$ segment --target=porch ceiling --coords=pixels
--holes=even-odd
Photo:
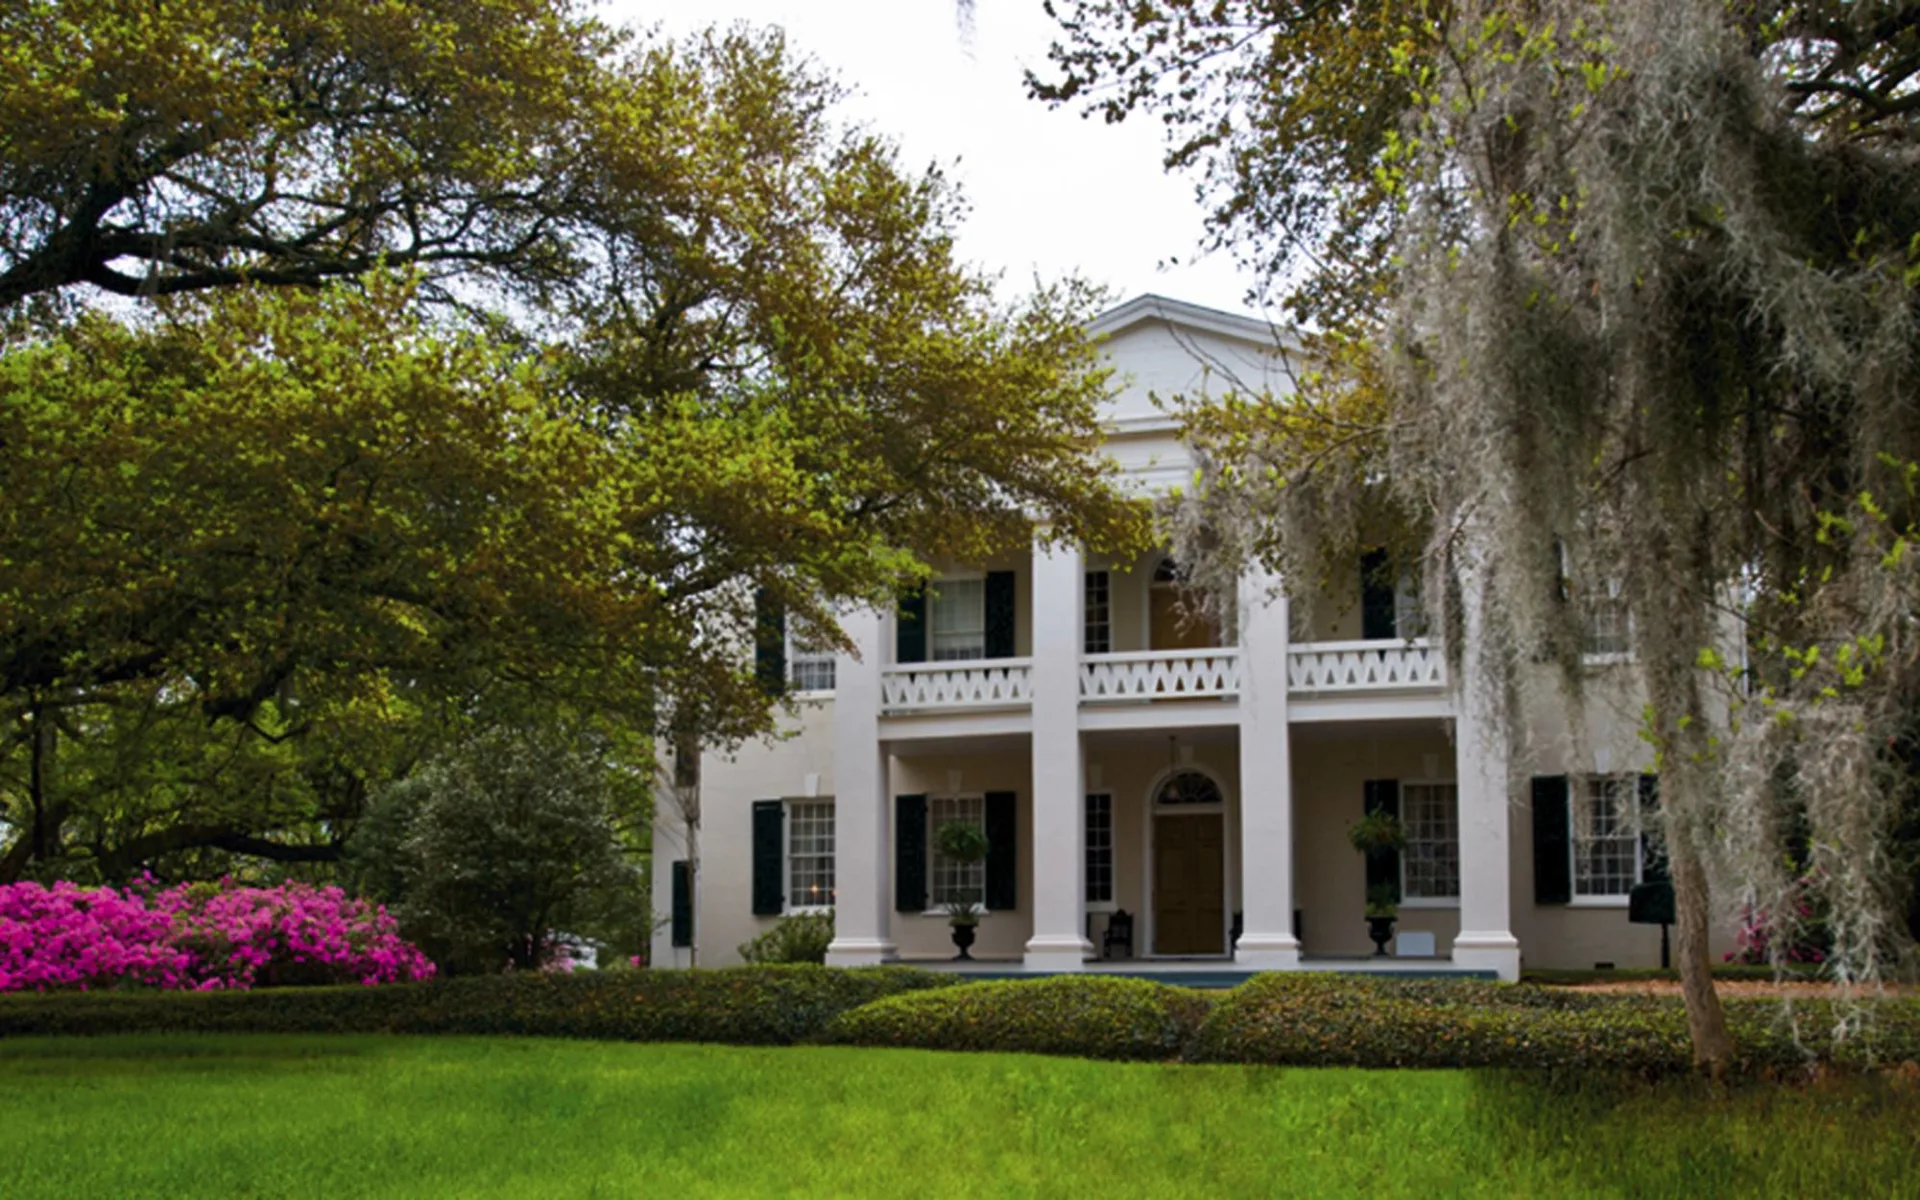
[[[952,737],[887,739],[886,748],[894,757],[907,758],[934,756],[947,757],[981,755],[985,756],[1004,755],[1009,753],[1028,754],[1031,746],[1031,735],[1026,733],[1002,733]]]
[[[1290,726],[1293,746],[1344,743],[1411,737],[1451,736],[1453,720],[1447,718],[1424,718],[1355,722],[1295,723]]]

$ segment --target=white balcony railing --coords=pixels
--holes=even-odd
[[[1091,655],[1083,658],[1080,673],[1080,696],[1084,702],[1133,701],[1230,697],[1237,695],[1240,687],[1240,658],[1236,648],[1203,649]]]
[[[974,710],[1028,706],[1031,699],[1031,659],[1022,658],[885,665],[881,672],[881,707],[884,712],[927,710]]]
[[[1302,643],[1290,647],[1288,666],[1289,687],[1293,693],[1357,693],[1412,690],[1427,691],[1444,687],[1446,680],[1444,654],[1425,639]]]

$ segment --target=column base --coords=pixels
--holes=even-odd
[[[1301,953],[1299,942],[1290,934],[1243,933],[1235,946],[1233,958],[1235,965],[1266,971],[1273,970],[1296,970],[1300,967]]]
[[[881,965],[895,960],[897,953],[895,945],[889,941],[879,939],[837,938],[830,943],[825,955],[825,965],[832,967],[856,967]]]
[[[1093,946],[1087,939],[1073,935],[1043,936],[1036,935],[1026,943],[1023,964],[1026,970],[1035,971],[1074,972],[1084,970],[1086,960],[1094,954]]]
[[[1520,979],[1521,953],[1519,943],[1510,933],[1502,931],[1472,931],[1462,933],[1455,938],[1452,945],[1451,960],[1455,965],[1472,969],[1493,971],[1501,981],[1516,982]]]

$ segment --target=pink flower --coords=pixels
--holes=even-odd
[[[290,883],[271,888],[237,886],[225,879],[214,889],[182,885],[156,891],[151,876],[141,876],[123,894],[111,888],[83,889],[65,881],[46,886],[24,882],[0,887],[0,991],[133,986],[209,990],[292,983],[379,983],[430,978],[436,970],[420,951],[399,937],[396,923],[382,907],[349,898],[339,888]]]

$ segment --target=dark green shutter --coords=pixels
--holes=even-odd
[[[989,847],[985,865],[985,906],[992,911],[1014,911],[1018,906],[1017,865],[1017,811],[1016,794],[1012,792],[987,792],[984,799],[984,830]]]
[[[754,628],[755,678],[762,691],[769,696],[779,696],[785,694],[787,678],[784,607],[763,588],[755,593],[755,624]]]
[[[1085,629],[1085,654],[1106,654],[1112,651],[1112,592],[1110,571],[1086,571],[1083,586],[1083,612],[1088,620]],[[1105,598],[1106,620],[1096,628],[1091,622],[1092,599],[1096,586]]]
[[[752,808],[752,911],[754,915],[779,915],[784,909],[784,855],[784,804],[778,800],[754,801]]]
[[[1401,893],[1400,872],[1400,853],[1396,850],[1383,850],[1365,855],[1366,884],[1369,891],[1383,884],[1391,887],[1397,903]],[[1400,815],[1399,785],[1397,779],[1367,780],[1363,785],[1364,811],[1368,813],[1384,812],[1396,818]]]
[[[1571,833],[1569,799],[1569,779],[1565,776],[1533,777],[1531,784],[1535,900],[1536,904],[1566,904],[1572,899]]]
[[[921,912],[926,911],[928,899],[928,881],[927,796],[922,794],[896,796],[895,843],[895,908],[901,912]]]
[[[693,940],[693,912],[690,863],[686,860],[675,860],[671,864],[671,946],[678,948],[691,947]]]
[[[1391,559],[1385,550],[1373,549],[1363,553],[1360,564],[1362,637],[1368,640],[1391,639],[1397,637],[1397,605]]]
[[[1011,571],[993,571],[986,574],[984,585],[984,657],[989,659],[1008,658],[1015,656],[1016,599],[1015,573]]]
[[[1669,877],[1664,837],[1660,827],[1659,800],[1659,780],[1657,775],[1644,774],[1639,777],[1640,818],[1642,827],[1641,840],[1643,870],[1642,879],[1647,882],[1666,881]]]
[[[927,623],[926,593],[922,587],[901,596],[896,622],[895,661],[899,663],[916,663],[926,661]]]

